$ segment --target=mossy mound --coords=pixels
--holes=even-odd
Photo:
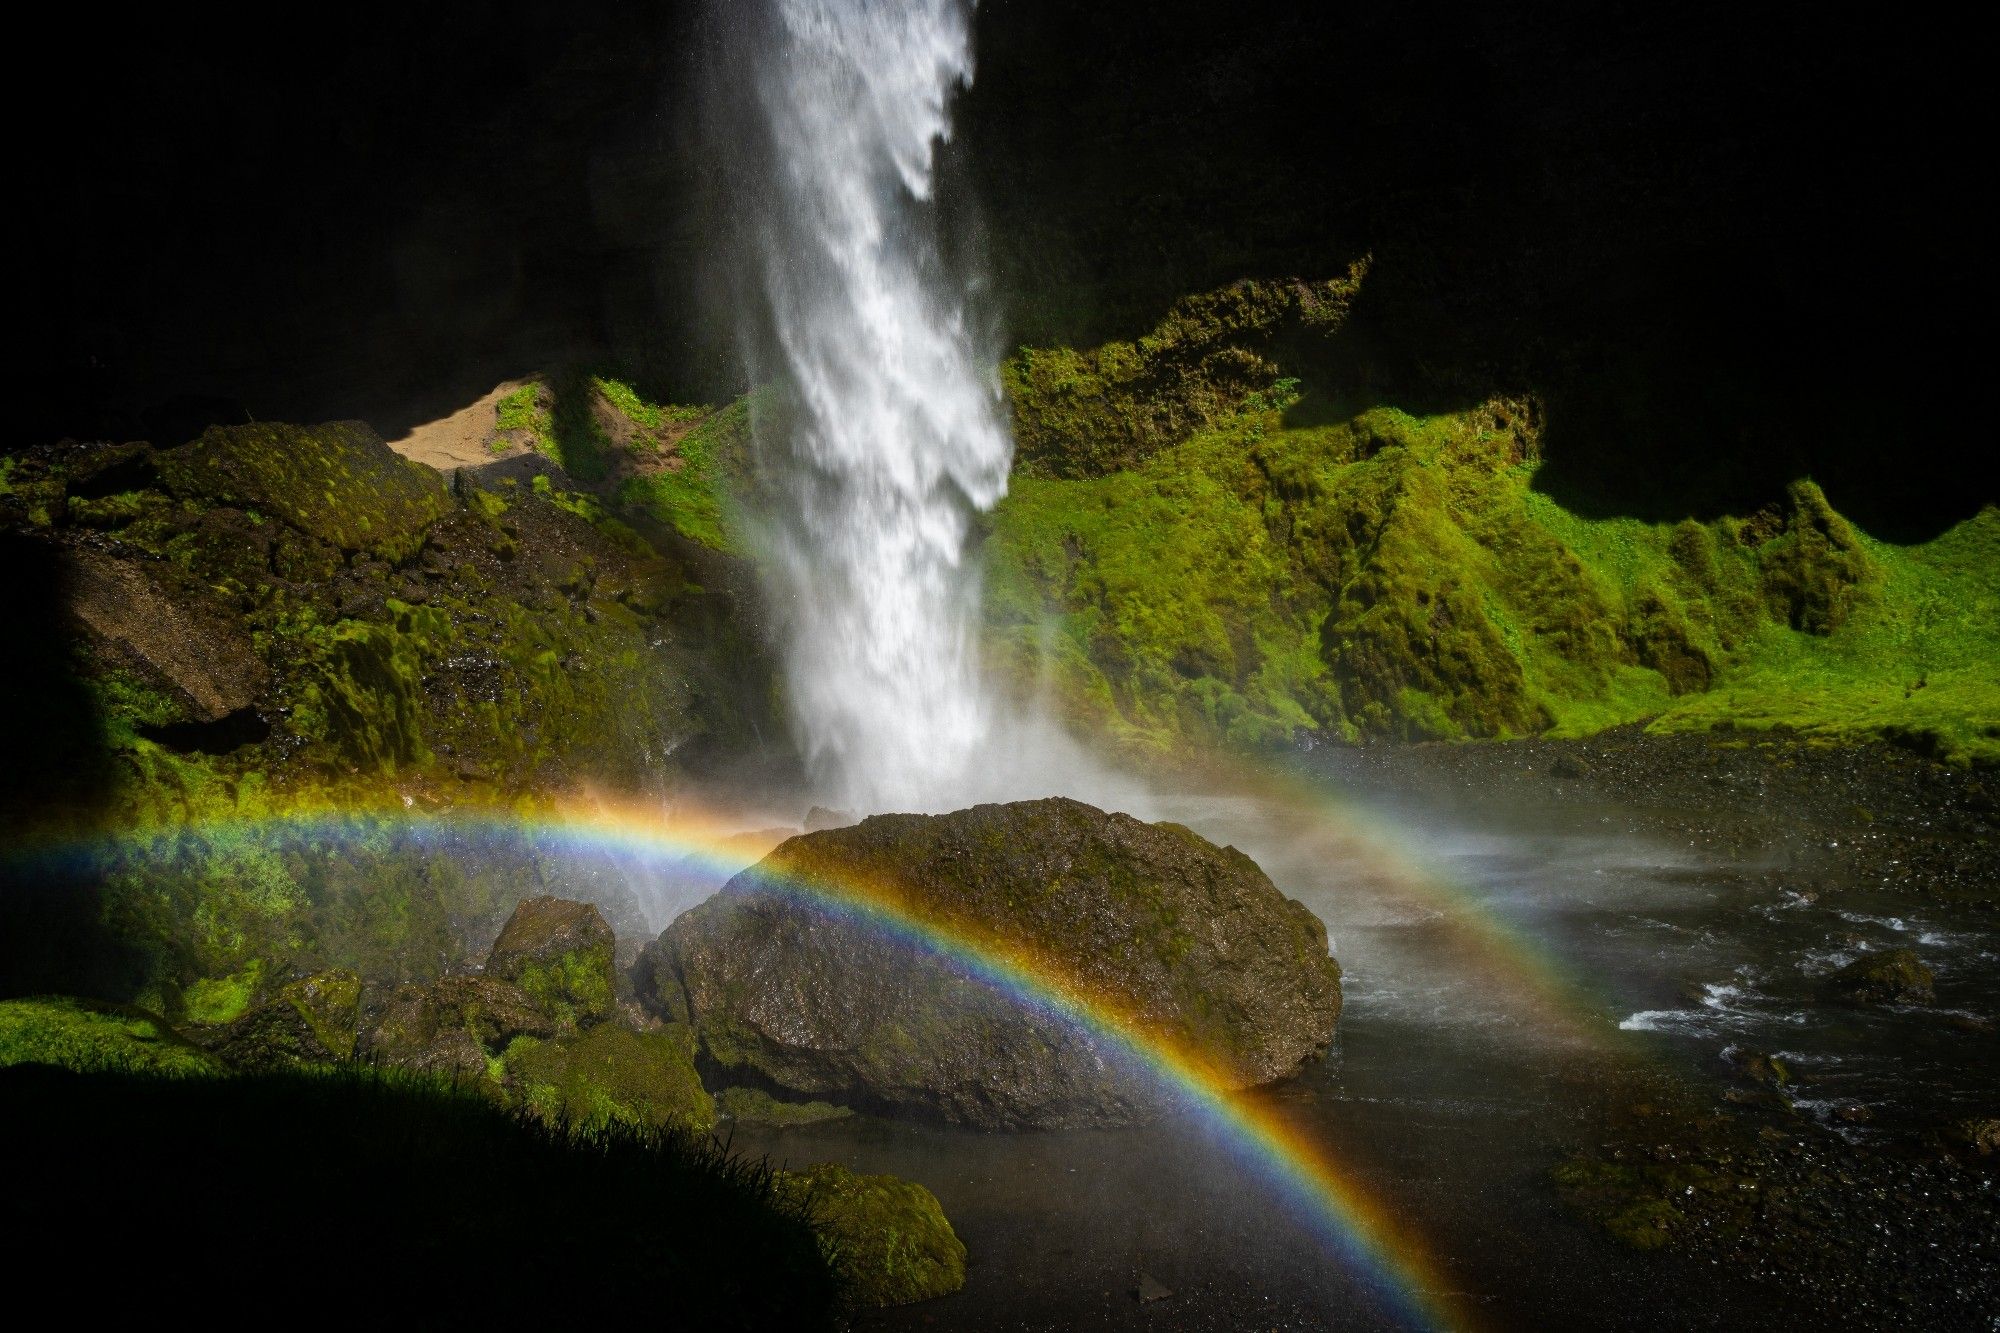
[[[504,1065],[511,1096],[541,1119],[592,1129],[614,1124],[705,1132],[714,1126],[717,1110],[694,1068],[695,1043],[691,1032],[677,1025],[645,1033],[607,1022],[585,1032],[544,1041],[529,1037],[518,1038],[505,1050]]]
[[[106,1071],[172,1075],[215,1074],[224,1067],[214,1056],[189,1042],[158,1016],[130,1006],[100,1004],[64,996],[0,1001],[0,1067],[29,1064],[47,1065],[78,1072]]]
[[[951,1294],[964,1285],[967,1250],[954,1232],[935,1196],[922,1186],[887,1175],[859,1175],[842,1165],[824,1164],[778,1174],[778,1188],[811,1216],[823,1251],[842,1288],[845,1303],[856,1308],[878,1308],[907,1304]]]
[[[538,1008],[565,1028],[594,1023],[608,1017],[615,1007],[614,934],[593,905],[547,896],[524,899],[515,909],[487,957],[488,975],[517,985],[532,998]]]
[[[12,1068],[0,1072],[0,1160],[9,1184],[0,1211],[10,1229],[10,1260],[26,1273],[73,1272],[82,1236],[116,1248],[118,1279],[88,1293],[93,1315],[125,1322],[156,1317],[163,1302],[193,1308],[222,1290],[246,1308],[284,1310],[310,1302],[310,1322],[476,1329],[530,1325],[657,1323],[666,1308],[674,1327],[723,1330],[832,1329],[842,1293],[805,1210],[761,1166],[734,1158],[707,1137],[609,1127],[589,1132],[526,1121],[469,1092],[403,1073],[349,1070],[165,1079]],[[153,1217],[171,1200],[171,1225],[146,1225],[142,1242],[124,1243],[120,1220]]]
[[[1380,406],[1330,425],[1306,424],[1294,388],[1281,380],[1204,414],[1190,435],[1149,454],[1122,449],[1122,426],[1089,420],[1044,433],[1047,449],[1075,448],[1074,463],[1037,459],[992,517],[987,608],[997,651],[1027,687],[1049,681],[1075,722],[1148,752],[1220,741],[1254,749],[1319,734],[1353,741],[1575,736],[1643,720],[1662,730],[1783,727],[1832,739],[1896,739],[1956,764],[2000,756],[2000,519],[1991,508],[1921,547],[1893,547],[1856,530],[1804,479],[1772,505],[1746,515],[1668,523],[1575,515],[1536,490],[1543,424],[1535,402],[1497,399],[1460,412],[1421,417]],[[1017,415],[1041,421],[1035,399],[1017,397]],[[1068,445],[1069,433],[1110,432]],[[1219,317],[1207,336],[1229,336]]]
[[[1153,1115],[1172,1099],[1099,1030],[1069,1022],[1025,995],[1000,991],[950,959],[916,949],[896,934],[816,904],[801,884],[838,898],[865,884],[946,938],[975,941],[975,956],[1012,958],[1129,1020],[1149,1040],[1167,1040],[1207,1061],[1220,1082],[1241,1087],[1286,1078],[1329,1047],[1340,1008],[1339,971],[1318,918],[1279,892],[1249,858],[1172,824],[1151,825],[1062,798],[974,808],[943,816],[889,815],[794,838],[670,926],[638,968],[643,997],[668,1016],[691,1023],[720,1079],[785,1090],[793,1096],[994,1128],[1121,1123]]]
[[[369,552],[395,561],[414,555],[428,527],[449,512],[451,500],[438,473],[398,456],[364,422],[348,421],[309,427],[267,423],[212,427],[193,443],[158,453],[155,466],[169,495],[270,515],[309,535],[349,553]]]

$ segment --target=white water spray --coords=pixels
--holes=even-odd
[[[762,386],[751,415],[762,474],[774,500],[767,537],[770,588],[783,620],[789,699],[810,768],[830,798],[859,810],[938,808],[960,798],[994,721],[975,647],[979,579],[966,554],[971,518],[1003,496],[1012,450],[992,361],[968,331],[964,279],[946,260],[934,190],[936,149],[950,134],[949,103],[971,80],[971,0],[761,0],[750,22],[752,111],[768,139],[751,182],[737,182],[763,322],[748,338],[753,378]]]

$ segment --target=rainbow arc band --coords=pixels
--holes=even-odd
[[[756,884],[937,958],[1016,1003],[1074,1025],[1108,1052],[1154,1080],[1238,1161],[1249,1167],[1334,1254],[1347,1272],[1399,1326],[1442,1330],[1472,1328],[1473,1322],[1452,1298],[1452,1284],[1420,1239],[1379,1201],[1330,1147],[1259,1099],[1232,1090],[1229,1079],[1203,1054],[1145,1021],[1114,997],[1093,991],[1040,956],[961,924],[931,918],[888,885],[847,877],[834,881],[756,871]],[[582,799],[541,809],[457,809],[434,813],[414,808],[303,812],[267,818],[166,826],[39,850],[35,858],[171,859],[180,838],[318,841],[366,840],[399,833],[435,846],[525,845],[544,852],[615,857],[646,864],[691,866],[719,880],[744,872],[753,857],[742,836],[701,820],[675,820],[645,809]]]

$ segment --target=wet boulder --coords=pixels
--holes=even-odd
[[[1868,953],[1852,961],[1827,980],[1826,991],[1831,998],[1853,1004],[1930,1004],[1935,1002],[1934,973],[1910,948],[1898,948]]]
[[[594,905],[542,895],[522,900],[510,917],[490,951],[486,966],[487,976],[516,984],[561,1026],[590,1025],[610,1016],[616,1007],[615,935]]]
[[[551,1037],[557,1027],[527,992],[509,982],[486,976],[447,977],[427,986],[400,986],[369,1024],[358,1046],[361,1055],[372,1061],[435,1074],[478,1081],[491,1079],[495,1059],[516,1037]]]
[[[542,1119],[592,1130],[612,1125],[704,1131],[714,1127],[716,1108],[694,1069],[694,1037],[685,1027],[671,1026],[645,1033],[614,1023],[606,1023],[544,1042],[528,1036],[515,1040],[505,1054],[505,1069],[510,1094]]]
[[[1174,824],[1150,824],[1064,799],[981,806],[944,816],[892,815],[794,838],[671,925],[634,969],[642,998],[668,1016],[692,1023],[720,1080],[771,1088],[791,1096],[991,1128],[1129,1123],[1159,1113],[1164,1090],[1139,1072],[1100,1019],[1109,1012],[1206,1064],[1217,1080],[1235,1088],[1282,1080],[1329,1048],[1340,1008],[1339,974],[1323,926],[1306,907],[1283,896],[1250,858]],[[924,922],[924,932],[968,945],[943,952],[913,944],[908,931],[841,907],[859,885],[892,907],[886,918]],[[1052,984],[1099,1017],[1080,1021],[1049,1002]],[[1000,984],[972,958],[1000,959],[1026,985]]]
[[[841,1285],[846,1304],[858,1308],[878,1308],[906,1304],[950,1294],[963,1286],[967,1253],[933,1194],[923,1186],[888,1175],[860,1175],[838,1164],[821,1164],[798,1171],[779,1172],[776,1181],[779,1192],[798,1202],[811,1219],[822,1249]]]
[[[226,1060],[237,1067],[261,1067],[291,1064],[325,1064],[351,1059],[355,1053],[362,986],[359,977],[351,971],[333,970],[298,979],[281,988],[275,997],[232,1023],[216,1051]]]

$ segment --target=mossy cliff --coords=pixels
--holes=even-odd
[[[97,893],[93,924],[102,957],[78,961],[76,980],[49,963],[28,986],[76,988],[142,1002],[178,1021],[229,1023],[292,980],[339,967],[372,982],[427,981],[486,945],[516,899],[541,889],[578,897],[569,867],[528,843],[507,849],[418,836],[399,818],[365,813],[516,804],[583,786],[672,791],[714,757],[754,749],[772,699],[738,561],[683,538],[672,524],[632,509],[627,521],[556,469],[447,479],[390,451],[365,425],[216,427],[180,448],[61,443],[8,458],[0,532],[54,567],[53,621],[32,646],[86,691],[95,748],[88,787],[7,817],[14,849],[138,827],[157,834],[143,843],[99,843],[61,868]],[[638,915],[616,888],[585,891],[627,928]]]
[[[1226,301],[1184,302],[1151,341],[1200,348],[1206,361],[1244,368],[1234,381],[1209,373],[1150,381],[1147,400],[1132,396],[1126,344],[1089,354],[1022,352],[1007,373],[1023,461],[986,542],[989,618],[1000,653],[1023,683],[1048,685],[1075,720],[1152,752],[1218,741],[1254,748],[1321,734],[1353,741],[1580,735],[1641,720],[1660,730],[1785,727],[1832,739],[1895,738],[1951,762],[2000,759],[2000,511],[1988,509],[1922,546],[1878,542],[1842,517],[1808,478],[1754,513],[1672,523],[1579,516],[1537,490],[1544,422],[1534,399],[1495,399],[1458,411],[1416,416],[1387,405],[1347,413],[1308,393],[1264,352],[1269,336],[1231,321],[1264,287],[1247,286]],[[1337,322],[1300,364],[1338,360]]]

